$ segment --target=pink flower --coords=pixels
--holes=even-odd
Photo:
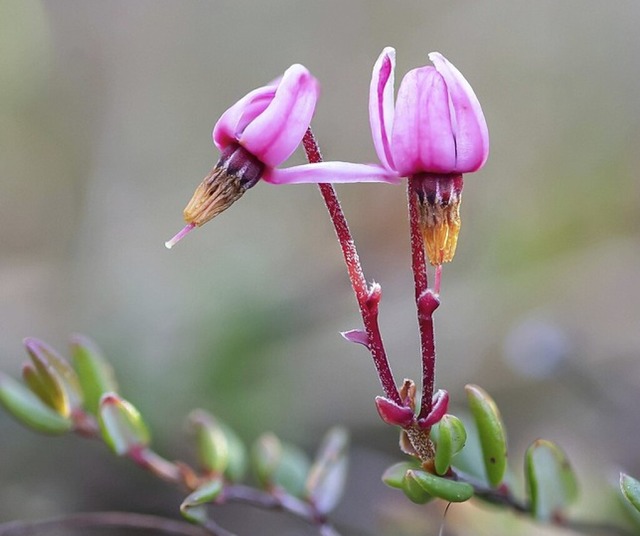
[[[375,148],[381,163],[388,173],[401,177],[408,177],[419,203],[419,222],[430,263],[437,266],[452,259],[455,253],[461,221],[459,213],[463,183],[462,173],[477,171],[487,160],[489,148],[488,128],[479,102],[470,85],[458,70],[439,53],[433,52],[428,55],[434,65],[416,68],[403,77],[394,106],[394,85],[395,49],[386,47],[374,66],[370,88],[369,108],[371,129]]]
[[[204,224],[229,207],[261,179],[274,184],[377,181],[397,182],[397,178],[379,166],[336,162],[297,166],[281,170],[276,168],[289,158],[301,141],[310,124],[319,94],[319,83],[304,66],[297,64],[287,69],[282,77],[265,86],[252,91],[232,106],[220,117],[213,130],[213,141],[222,154],[218,162],[198,187],[184,211],[184,217],[187,225],[166,244],[169,249],[196,227]]]
[[[395,50],[387,46],[379,57],[374,67],[370,89],[369,111],[372,134],[376,151],[383,166],[390,171],[407,177],[422,173],[457,174],[476,171],[482,167],[487,160],[489,148],[488,128],[478,100],[470,85],[458,70],[439,53],[433,52],[428,55],[436,67],[428,66],[417,68],[407,73],[401,83],[395,105],[393,100],[394,86]]]

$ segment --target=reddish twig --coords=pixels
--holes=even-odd
[[[431,411],[435,380],[435,363],[436,357],[433,318],[433,314],[439,303],[438,296],[428,288],[427,268],[420,222],[419,202],[414,180],[409,177],[407,191],[409,210],[410,238],[416,302],[421,345],[422,367],[422,395],[419,418],[425,418]]]
[[[350,281],[356,297],[367,336],[367,346],[371,354],[386,397],[401,405],[399,393],[388,361],[378,323],[378,304],[380,297],[379,287],[372,287],[371,292],[367,285],[354,242],[334,188],[331,184],[319,184],[319,188],[326,205],[342,250]],[[302,141],[309,163],[318,163],[322,161],[322,156],[312,131],[309,127]]]

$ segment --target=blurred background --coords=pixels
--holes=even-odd
[[[427,52],[440,50],[466,75],[482,103],[491,134],[491,156],[483,170],[466,178],[462,231],[455,263],[444,267],[442,305],[437,313],[438,386],[450,390],[454,412],[463,412],[465,383],[482,384],[497,400],[509,431],[511,461],[516,481],[521,478],[523,452],[536,437],[560,442],[574,463],[582,484],[582,496],[571,515],[589,519],[618,518],[613,487],[620,468],[640,476],[640,284],[640,188],[636,170],[640,165],[640,3],[563,1],[338,1],[73,1],[1,0],[0,19],[0,367],[17,378],[25,355],[20,341],[34,335],[66,353],[70,333],[81,332],[93,338],[117,368],[122,393],[147,416],[158,451],[170,458],[192,459],[183,419],[192,408],[203,407],[230,423],[248,443],[268,429],[312,452],[327,427],[341,423],[350,429],[354,442],[349,489],[334,518],[345,535],[435,535],[443,517],[438,507],[414,507],[378,480],[385,466],[400,459],[396,432],[379,421],[372,400],[381,391],[367,352],[342,340],[338,331],[361,326],[335,237],[316,186],[257,186],[224,214],[168,252],[163,245],[182,225],[182,208],[218,156],[209,136],[216,119],[239,97],[279,75],[291,63],[303,63],[321,80],[323,93],[312,125],[327,160],[376,161],[366,115],[371,67],[385,45],[397,48],[397,81],[409,69],[427,63]],[[181,495],[95,444],[74,437],[46,438],[27,431],[0,411],[0,520],[35,519],[76,511],[117,509],[175,515]],[[420,377],[404,187],[382,185],[338,186],[368,279],[382,283],[381,327],[397,379]],[[446,534],[561,534],[484,506],[460,505],[448,511]],[[278,516],[227,508],[219,513],[240,534],[316,534],[312,529]],[[299,151],[288,164],[305,162]]]

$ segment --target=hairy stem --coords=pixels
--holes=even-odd
[[[433,314],[439,303],[438,296],[428,289],[427,268],[420,222],[419,203],[415,180],[409,177],[407,190],[409,213],[411,251],[417,313],[421,344],[422,376],[422,395],[419,418],[425,417],[431,412],[435,381],[435,360],[436,362]]]
[[[331,184],[318,184],[319,188],[326,205],[342,250],[350,281],[356,297],[368,339],[368,348],[372,356],[376,370],[386,396],[398,404],[401,402],[396,383],[389,364],[378,323],[378,306],[379,296],[371,300],[369,291],[354,242],[334,188]],[[318,145],[312,132],[309,127],[303,139],[303,144],[309,163],[317,163],[323,161]]]

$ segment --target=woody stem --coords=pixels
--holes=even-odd
[[[354,242],[335,190],[331,184],[318,184],[319,188],[326,205],[341,247],[349,278],[359,307],[368,341],[367,346],[371,354],[382,386],[386,397],[401,405],[399,393],[387,357],[378,323],[378,299],[370,299],[370,294]],[[318,145],[310,127],[305,134],[302,141],[309,163],[318,163],[323,160]]]

